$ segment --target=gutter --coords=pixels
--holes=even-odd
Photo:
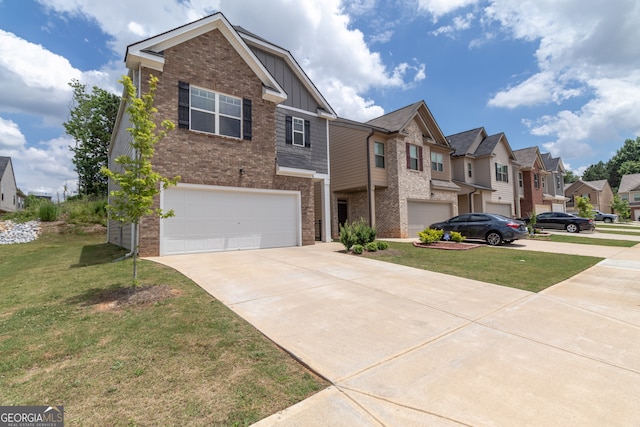
[[[367,164],[367,189],[368,211],[368,216],[369,226],[373,227],[372,203],[371,192],[372,185],[371,166],[370,157],[371,159],[370,150],[370,139],[375,133],[374,129],[372,128],[366,140],[366,150],[367,156],[366,154]]]

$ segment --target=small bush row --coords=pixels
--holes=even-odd
[[[465,238],[462,234],[458,232],[452,231],[445,232],[444,230],[427,228],[417,234],[421,243],[426,244],[432,244],[439,241],[444,240],[448,240],[456,242],[461,242],[465,240]]]
[[[368,225],[364,219],[352,222],[346,220],[345,224],[340,226],[340,241],[348,252],[355,244],[364,247],[375,240],[377,234],[376,229]]]
[[[365,250],[368,252],[375,252],[380,250],[384,250],[388,249],[388,243],[383,241],[373,241],[375,242],[370,242],[365,245],[356,244],[352,246],[351,250],[353,254],[362,254]]]

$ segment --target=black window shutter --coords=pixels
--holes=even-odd
[[[243,140],[252,140],[252,101],[249,99],[243,99]]]
[[[421,171],[423,171],[423,157],[422,155],[423,151],[422,147],[418,147],[418,169]]]
[[[286,133],[285,140],[286,144],[292,144],[292,116],[287,115],[285,118],[285,135]]]
[[[189,129],[189,114],[190,102],[189,83],[179,81],[178,88],[179,86],[178,111],[178,127]]]
[[[410,148],[410,144],[408,143],[406,143],[406,161],[407,169],[411,169],[411,165]]]
[[[495,167],[495,173],[496,181],[499,181],[498,164],[496,162]]]
[[[305,120],[304,123],[304,131],[305,147],[309,147],[311,146],[310,129],[310,122],[309,120]]]

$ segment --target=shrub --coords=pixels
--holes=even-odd
[[[378,246],[376,242],[370,242],[365,245],[366,250],[370,252],[375,252],[378,250]]]
[[[426,229],[418,233],[419,240],[424,244],[431,244],[441,240],[445,231],[436,229],[426,228]]]
[[[344,245],[347,252],[353,245],[358,244],[364,247],[367,244],[374,241],[377,233],[375,229],[369,226],[364,219],[353,222],[348,221],[344,224],[340,226],[340,242]]]
[[[450,236],[450,240],[456,242],[462,242],[466,239],[465,238],[460,232],[451,231],[449,234]]]
[[[384,250],[388,249],[389,246],[387,242],[383,241],[377,241],[377,249],[380,250]]]
[[[359,244],[356,244],[352,246],[352,251],[354,254],[358,254],[358,255],[363,253],[364,249],[364,247],[363,246]]]
[[[51,202],[48,202],[40,204],[39,209],[39,219],[42,221],[49,222],[57,220],[59,214],[57,205]]]

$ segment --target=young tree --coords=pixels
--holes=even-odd
[[[629,221],[631,215],[629,203],[628,201],[623,199],[616,194],[614,197],[611,207],[612,207],[616,214],[618,214],[621,221]]]
[[[585,218],[589,218],[593,219],[595,216],[593,212],[593,206],[590,202],[589,198],[585,197],[577,196],[575,198],[575,205],[578,209],[578,216]]]
[[[119,82],[124,85],[124,100],[128,103],[127,111],[133,127],[127,129],[132,137],[131,146],[133,150],[133,157],[123,155],[116,158],[115,162],[121,170],[111,170],[106,167],[102,169],[103,174],[114,181],[117,188],[109,193],[111,197],[107,209],[113,219],[125,223],[132,224],[136,241],[132,242],[133,248],[133,284],[134,288],[138,286],[137,271],[138,229],[141,218],[150,215],[155,215],[161,218],[167,218],[173,216],[173,211],[164,211],[159,208],[153,209],[154,197],[160,192],[161,186],[165,188],[175,185],[181,177],[167,178],[162,176],[152,168],[151,160],[155,151],[155,146],[167,133],[176,127],[169,119],[161,122],[162,130],[157,131],[155,123],[153,119],[158,110],[153,106],[159,78],[151,76],[149,80],[149,91],[140,98],[136,97],[136,89],[128,76],[124,76]]]
[[[70,112],[69,120],[63,124],[67,134],[74,138],[76,146],[68,148],[75,154],[72,160],[79,178],[79,194],[103,197],[107,195],[107,177],[101,174],[101,170],[107,163],[108,150],[120,102],[120,97],[94,86],[91,94],[87,93],[86,86],[75,79],[68,84],[73,88],[73,107]]]

